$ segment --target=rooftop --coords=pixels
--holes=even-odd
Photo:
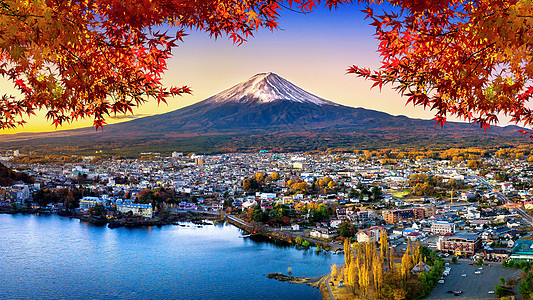
[[[512,251],[513,254],[530,255],[533,255],[533,240],[528,240],[520,239],[515,242]]]

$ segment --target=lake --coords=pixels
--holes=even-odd
[[[0,214],[0,271],[2,282],[0,290],[0,299],[321,299],[319,290],[309,286],[280,282],[266,277],[267,273],[277,272],[287,274],[288,268],[292,268],[292,276],[316,277],[329,273],[331,265],[343,263],[343,256],[323,252],[317,255],[314,250],[302,250],[269,242],[240,238],[243,231],[229,224],[221,224],[199,227],[186,222],[184,226],[170,226],[143,228],[121,228],[111,229],[83,223],[78,220],[58,216],[16,215]]]

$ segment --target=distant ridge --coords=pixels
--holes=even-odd
[[[297,149],[306,148],[305,139],[309,140],[309,149],[330,145],[358,146],[355,144],[364,140],[365,145],[387,141],[390,145],[421,142],[427,144],[444,142],[451,143],[463,143],[467,141],[470,145],[514,141],[527,140],[519,137],[517,126],[499,127],[495,126],[486,132],[470,124],[449,122],[442,129],[432,120],[413,119],[403,116],[396,116],[373,110],[349,107],[335,103],[312,94],[273,73],[259,73],[247,80],[195,104],[170,112],[106,126],[103,132],[95,132],[93,128],[88,128],[47,133],[4,135],[0,137],[0,142],[7,146],[17,143],[24,145],[51,145],[57,142],[78,147],[89,147],[97,145],[112,145],[116,148],[128,146],[157,145],[164,148],[164,145],[178,145],[182,146],[202,142],[204,148],[217,147],[232,149],[242,149],[258,147],[265,143],[273,147],[287,147],[294,143],[299,145]]]

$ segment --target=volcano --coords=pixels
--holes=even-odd
[[[344,106],[312,94],[273,73],[262,73],[195,104],[170,112],[105,126],[103,132],[96,132],[91,128],[45,133],[6,135],[0,136],[0,142],[18,142],[34,140],[33,144],[42,143],[52,143],[57,138],[61,139],[61,143],[79,145],[84,142],[105,144],[122,145],[127,141],[127,145],[153,143],[165,144],[178,139],[189,139],[187,143],[198,141],[190,138],[216,136],[219,144],[221,140],[234,140],[236,136],[248,136],[245,142],[241,141],[240,148],[256,145],[258,140],[265,141],[264,135],[270,137],[270,144],[275,144],[277,139],[282,140],[286,137],[300,138],[299,144],[305,146],[305,137],[313,136],[315,140],[310,147],[314,147],[328,141],[336,143],[335,139],[343,140],[342,145],[353,145],[362,139],[369,143],[390,140],[396,141],[392,145],[416,142],[431,143],[435,140],[451,143],[468,140],[471,146],[497,141],[504,137],[519,138],[518,127],[514,126],[500,127],[495,126],[486,132],[474,125],[463,123],[448,122],[443,128],[436,126],[433,120],[412,119],[404,116],[396,116],[373,110]],[[209,142],[204,140],[206,147],[210,147]],[[285,140],[284,145],[292,143]]]

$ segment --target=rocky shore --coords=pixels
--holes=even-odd
[[[285,275],[281,273],[270,273],[266,276],[270,279],[273,279],[284,282],[288,282],[298,284],[305,284],[313,286],[321,280],[321,277],[316,277],[312,278],[308,277],[296,277],[288,275]]]

